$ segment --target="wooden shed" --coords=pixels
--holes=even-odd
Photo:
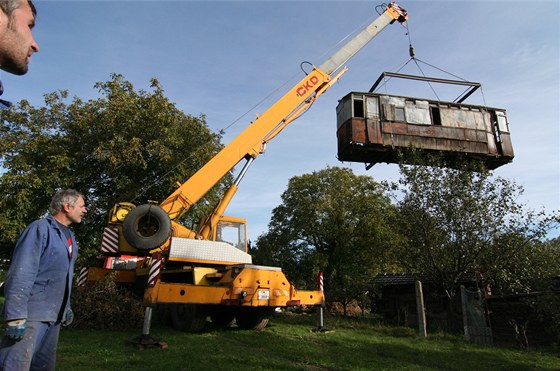
[[[378,295],[374,297],[371,304],[375,313],[382,315],[384,323],[403,326],[418,326],[417,298],[415,288],[415,282],[419,280],[423,282],[424,287],[425,303],[427,320],[430,330],[438,330],[447,326],[446,301],[442,296],[438,294],[432,282],[426,279],[422,279],[420,275],[403,273],[385,273],[377,275],[369,284],[377,289]]]
[[[460,156],[480,160],[490,169],[494,169],[512,161],[514,155],[508,122],[505,109],[466,104],[461,102],[450,102],[370,92],[351,92],[341,99],[337,107],[337,123],[338,157],[339,161],[364,162],[370,167],[377,163],[397,163],[399,151],[405,151],[415,148],[440,154],[451,163]]]

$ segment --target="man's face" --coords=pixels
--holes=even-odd
[[[65,207],[66,214],[68,219],[73,223],[80,223],[82,219],[82,217],[86,214],[87,210],[86,208],[84,199],[80,196],[76,201],[74,205],[66,204]]]
[[[30,6],[26,0],[21,0],[21,6],[14,10],[10,18],[0,10],[0,68],[8,72],[18,75],[24,75],[28,70],[28,66],[32,54],[39,51],[38,45],[34,39],[32,34],[32,30],[35,24],[35,20]]]

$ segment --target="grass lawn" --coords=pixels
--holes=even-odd
[[[549,348],[540,351],[478,346],[464,342],[461,337],[439,334],[423,338],[418,337],[413,329],[384,327],[353,319],[326,318],[326,326],[331,332],[322,333],[312,331],[316,326],[316,316],[304,315],[284,315],[273,319],[264,331],[243,331],[234,327],[195,334],[179,332],[167,327],[153,326],[151,333],[169,343],[168,349],[151,349],[139,350],[127,342],[141,334],[141,329],[125,331],[91,331],[63,328],[59,344],[57,370],[211,370],[393,370],[397,369],[416,370],[560,370],[560,355],[557,348]]]

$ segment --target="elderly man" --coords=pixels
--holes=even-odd
[[[6,324],[6,333],[0,345],[0,370],[55,370],[57,346],[61,324],[69,324],[72,320],[73,314],[70,308],[70,297],[74,266],[78,251],[78,246],[73,233],[68,226],[73,223],[80,223],[86,212],[84,197],[76,190],[64,190],[55,194],[50,205],[50,215],[32,222],[21,234],[16,244],[4,287],[5,292],[4,317]]]

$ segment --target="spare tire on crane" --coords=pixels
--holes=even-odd
[[[122,227],[123,234],[127,242],[131,245],[140,250],[151,250],[159,247],[167,241],[171,233],[171,220],[168,214],[159,206],[151,204],[145,204],[133,208],[125,217]]]

